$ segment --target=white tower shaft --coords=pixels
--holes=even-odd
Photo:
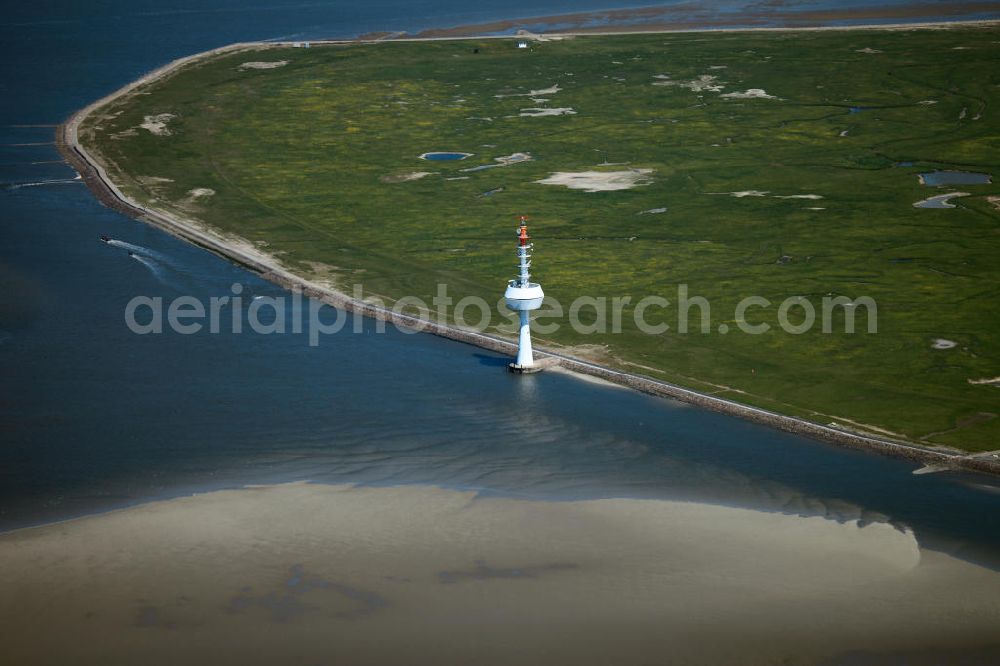
[[[516,360],[516,365],[522,367],[530,367],[534,366],[532,347],[530,332],[529,310],[520,310],[519,315],[520,323],[518,349]]]

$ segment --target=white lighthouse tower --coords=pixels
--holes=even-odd
[[[540,308],[544,295],[540,284],[530,282],[531,250],[533,246],[529,241],[525,216],[520,216],[520,228],[517,230],[518,238],[517,252],[519,264],[518,278],[509,281],[505,294],[505,300],[508,308],[518,312],[520,321],[519,342],[516,361],[508,366],[512,372],[525,373],[538,372],[541,368],[534,364],[530,334],[529,321],[530,311]]]

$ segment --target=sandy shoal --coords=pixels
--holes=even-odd
[[[559,503],[477,497],[472,493],[424,487],[368,488],[293,484],[208,493],[0,535],[0,663],[424,664],[594,663],[769,664],[819,663],[846,653],[949,654],[972,650],[997,656],[995,628],[1000,625],[1000,573],[920,548],[912,535],[880,522],[868,526],[685,502],[611,499]]]

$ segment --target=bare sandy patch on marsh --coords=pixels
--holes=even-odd
[[[652,84],[656,86],[675,87],[679,87],[687,89],[693,92],[721,92],[725,86],[719,82],[716,75],[703,74],[693,79],[685,81],[678,81],[671,79],[669,75],[660,74],[653,77],[658,80]]]
[[[750,88],[743,92],[732,92],[719,95],[723,98],[738,99],[778,99],[776,96],[768,94],[765,90],[757,88]]]
[[[156,186],[174,182],[174,180],[169,178],[154,176],[139,176],[135,179],[142,184],[148,186]]]
[[[421,179],[432,174],[431,172],[418,171],[402,174],[382,176],[379,180],[384,183],[396,183],[413,181]]]
[[[573,115],[577,113],[572,107],[563,107],[561,108],[527,108],[521,109],[519,115],[522,117],[539,117],[550,116]]]
[[[638,186],[647,185],[652,181],[649,175],[655,171],[648,168],[613,171],[556,172],[545,178],[534,182],[549,185],[561,185],[571,189],[578,189],[587,192],[615,191],[631,189]]]
[[[323,287],[345,293],[349,293],[344,278],[347,272],[338,266],[316,261],[307,261],[303,262],[308,268],[308,277],[310,281]]]
[[[242,70],[263,70],[279,68],[287,65],[291,61],[284,60],[279,61],[257,61],[245,62],[239,65],[237,69]]]
[[[487,164],[461,169],[462,172],[473,172],[497,168],[501,168],[524,162],[533,161],[532,154],[525,152],[516,152],[509,155],[501,156],[493,158],[494,164]]]
[[[202,208],[201,204],[216,194],[216,190],[209,188],[193,188],[187,192],[187,197],[178,201],[178,207],[186,212],[197,214]]]
[[[518,93],[503,93],[495,94],[494,97],[500,99],[511,97],[541,97],[556,94],[563,89],[557,84],[546,88],[537,89],[533,89],[526,92]]]
[[[708,192],[705,194],[714,195],[728,195],[736,198],[755,197],[766,197],[769,193],[768,191],[748,190],[743,191],[721,192]]]
[[[138,127],[145,129],[155,136],[167,136],[172,134],[171,130],[166,126],[176,115],[169,113],[162,113],[154,115],[148,115],[144,117],[144,121]]]

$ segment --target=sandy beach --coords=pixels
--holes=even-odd
[[[884,523],[860,524],[674,501],[612,499],[569,502],[544,502],[478,497],[473,493],[425,487],[368,488],[293,484],[213,492],[0,535],[0,621],[5,627],[5,653],[13,663],[283,663],[575,663],[823,664],[846,653],[873,655],[932,650],[1000,655],[994,629],[1000,621],[1000,573],[918,547],[913,535]],[[726,641],[715,639],[724,626]]]

